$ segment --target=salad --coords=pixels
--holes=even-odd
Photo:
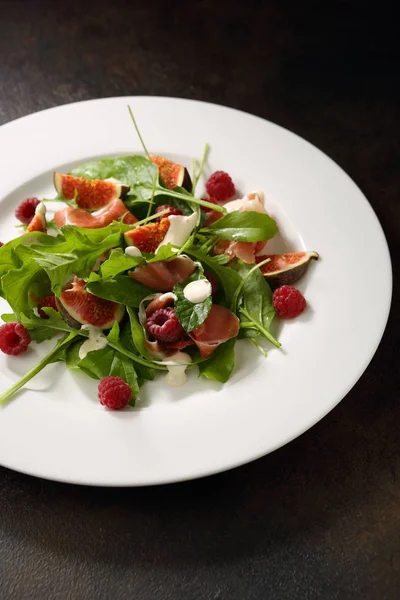
[[[50,363],[62,361],[70,368],[100,381],[98,391],[100,402],[109,409],[117,409],[136,404],[142,385],[161,375],[170,386],[184,385],[187,369],[197,369],[200,376],[226,383],[234,370],[236,341],[242,338],[255,345],[265,357],[267,344],[280,347],[271,327],[275,318],[294,318],[306,309],[306,300],[293,285],[302,275],[317,252],[295,252],[277,255],[267,254],[266,243],[278,233],[278,225],[269,215],[261,190],[239,195],[230,176],[222,171],[216,171],[206,180],[206,193],[197,195],[198,182],[207,164],[208,150],[207,144],[201,161],[193,161],[192,173],[179,164],[148,152],[131,113],[132,119],[143,147],[143,154],[100,159],[83,164],[66,174],[54,173],[55,198],[26,198],[16,209],[15,214],[25,231],[14,239],[0,246],[0,293],[13,311],[1,316],[4,324],[0,326],[0,351],[22,358],[29,345],[54,338],[54,346],[44,358],[8,390],[0,394],[0,404],[5,404],[32,378]]]

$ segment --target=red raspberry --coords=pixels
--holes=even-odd
[[[231,198],[235,193],[235,187],[233,182],[229,174],[223,171],[217,171],[211,175],[206,183],[206,189],[209,196],[218,202],[225,202]]]
[[[157,218],[156,221],[160,222],[163,218],[167,218],[172,215],[177,215],[175,216],[183,215],[182,211],[176,207],[172,205],[167,204],[163,204],[163,205],[158,206],[155,211],[155,214],[168,209],[168,212]]]
[[[101,404],[111,410],[118,410],[126,407],[132,398],[132,392],[129,385],[119,377],[107,376],[100,381],[98,388],[98,396]]]
[[[58,309],[56,304],[56,300],[54,295],[49,295],[41,299],[37,306],[37,310],[39,315],[42,319],[48,319],[49,317],[45,312],[41,310],[42,308],[47,307],[52,308],[57,311]]]
[[[212,296],[215,296],[219,289],[219,284],[217,278],[212,274],[208,272],[205,272],[204,274],[211,284],[212,292]]]
[[[301,314],[306,307],[306,300],[299,290],[291,286],[284,285],[274,291],[272,301],[273,301],[273,305],[279,317],[284,318],[293,318]]]
[[[30,334],[24,326],[17,322],[10,322],[0,327],[0,350],[6,354],[16,356],[27,350],[31,340]]]
[[[3,242],[0,242],[0,248],[5,245],[4,244]]]
[[[15,217],[23,223],[28,225],[34,217],[36,208],[40,202],[37,198],[31,197],[33,198],[27,198],[20,203],[15,212]]]
[[[184,331],[177,318],[173,308],[169,307],[170,308],[162,308],[154,311],[146,322],[146,328],[152,337],[159,341],[164,343],[175,342],[181,338],[184,332]]]

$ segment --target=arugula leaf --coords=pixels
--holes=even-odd
[[[0,279],[5,274],[12,269],[18,268],[22,265],[22,261],[15,252],[15,249],[19,246],[29,246],[34,243],[36,244],[49,243],[57,243],[59,239],[40,232],[28,232],[10,241],[0,248]]]
[[[131,333],[131,338],[134,346],[139,354],[150,360],[154,360],[154,358],[148,351],[145,344],[145,337],[143,329],[134,310],[128,306],[127,311],[129,316]]]
[[[33,259],[39,266],[45,270],[50,280],[52,290],[56,295],[60,295],[63,286],[68,279],[73,275],[83,278],[87,276],[98,258],[107,250],[119,245],[120,241],[120,234],[116,233],[108,236],[100,243],[96,243],[80,233],[74,226],[67,226],[63,228],[64,241],[56,245],[46,246],[31,246],[29,250]]]
[[[2,276],[1,280],[2,294],[11,307],[18,320],[21,313],[29,313],[34,304],[30,296],[30,290],[34,285],[36,292],[40,289],[44,291],[48,290],[49,282],[47,275],[42,270],[33,260],[27,260],[19,269],[12,269]]]
[[[126,344],[126,337],[120,337],[120,329],[118,323],[115,321],[113,326],[107,337],[108,345],[117,350],[122,354],[129,358],[140,365],[152,369],[165,370],[166,367],[155,362],[153,358],[148,360],[131,351]]]
[[[198,364],[199,373],[207,378],[216,380],[224,384],[229,378],[234,368],[235,353],[234,350],[236,338],[232,338],[219,346],[208,359]]]
[[[48,319],[43,319],[37,316],[32,313],[28,316],[22,312],[19,316],[19,322],[26,327],[29,331],[32,339],[38,343],[51,338],[59,332],[63,332],[72,333],[76,331],[68,325],[57,311],[49,307],[44,307],[42,310],[48,315]]]
[[[131,257],[125,254],[125,253],[120,247],[111,251],[108,259],[102,263],[101,268],[101,274],[104,279],[110,278],[135,267],[139,264],[145,260],[141,257]]]
[[[146,287],[129,276],[123,275],[117,275],[113,278],[107,279],[101,279],[97,281],[89,281],[84,289],[98,297],[128,306],[138,307],[141,301],[154,291]]]
[[[16,393],[20,389],[41,371],[49,364],[59,361],[65,360],[66,356],[66,351],[69,345],[79,333],[78,331],[74,331],[73,333],[67,334],[60,339],[52,350],[32,369],[25,374],[19,381],[6,391],[0,395],[0,405],[3,405],[9,401]]]
[[[121,333],[120,337],[119,342],[124,349],[134,354],[138,354],[136,347],[133,342],[133,337],[131,329],[131,323],[127,322]],[[138,377],[139,386],[143,385],[145,380],[154,380],[155,376],[155,370],[151,368],[145,366],[140,363],[136,363],[135,367]],[[132,309],[128,308],[128,314]],[[150,361],[154,358],[150,356]]]
[[[92,229],[88,228],[80,228],[76,226],[73,226],[74,230],[90,240],[92,243],[98,244],[104,241],[108,237],[114,234],[123,234],[133,228],[133,224],[126,224],[119,221],[114,221],[105,227]],[[66,228],[72,227],[68,225],[61,226],[62,233]]]
[[[173,291],[177,297],[174,306],[177,318],[185,331],[189,332],[204,322],[208,315],[211,309],[212,301],[211,295],[206,298],[203,302],[195,303],[195,304],[186,299],[184,295],[184,289],[190,282],[201,280],[205,280],[206,278],[200,269],[197,269],[190,277],[183,282],[175,285]]]
[[[251,242],[264,241],[270,239],[278,232],[278,228],[275,222],[270,216],[252,211],[234,211],[220,218],[202,231],[211,233],[221,239],[227,240]]]
[[[186,252],[191,256],[195,258],[205,265],[214,273],[223,289],[227,303],[230,303],[237,289],[241,282],[241,278],[239,274],[229,266],[223,266],[230,259],[225,255],[213,256],[209,256],[192,247]]]

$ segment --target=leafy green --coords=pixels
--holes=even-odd
[[[131,257],[125,254],[121,248],[118,248],[111,251],[109,258],[101,265],[101,274],[104,279],[110,278],[135,267],[139,264],[143,262],[143,258],[139,256],[140,257]]]
[[[270,327],[275,315],[275,311],[272,302],[272,294],[268,284],[265,279],[260,270],[256,268],[243,283],[242,292],[238,300],[237,306],[242,322],[242,327],[249,328],[253,335],[257,331],[277,347],[281,344],[276,339],[270,332]],[[253,267],[237,260],[231,262],[232,267],[236,269],[243,279]]]
[[[261,214],[254,211],[233,211],[219,219],[201,231],[206,231],[216,236],[221,239],[227,240],[251,242],[264,241],[270,239],[278,232],[278,228],[274,220],[266,214]]]
[[[136,155],[113,158],[99,159],[79,166],[71,171],[72,176],[84,177],[89,180],[114,178],[130,186],[130,192],[124,199],[124,203],[130,211],[136,202],[144,202],[149,201],[155,197],[161,195],[180,200],[204,206],[221,212],[225,212],[224,208],[200,199],[195,198],[185,190],[184,193],[181,189],[168,190],[160,185],[158,173],[158,168],[152,161],[145,157]]]
[[[234,368],[235,355],[234,348],[236,339],[232,338],[219,346],[208,359],[198,364],[199,373],[207,378],[216,380],[224,384],[229,378]]]
[[[229,266],[224,266],[229,259],[226,255],[213,256],[209,256],[200,252],[200,251],[192,247],[188,249],[187,253],[198,260],[204,265],[205,265],[214,273],[223,289],[227,303],[230,302],[234,295],[237,288],[241,282],[241,276]]]
[[[130,404],[134,405],[135,400],[139,392],[139,386],[136,371],[131,360],[120,352],[109,346],[104,347],[106,348],[89,352],[86,356],[77,363],[78,368],[89,374],[93,377],[99,379],[109,376],[119,377],[130,386],[133,396]]]
[[[103,179],[114,178],[130,186],[129,196],[133,196],[138,200],[149,200],[152,196],[153,183],[155,178],[158,177],[158,167],[147,158],[139,155],[132,155],[113,158],[108,158],[95,160],[79,166],[71,171],[72,175],[85,178],[90,180],[95,179]]]
[[[107,337],[108,345],[117,350],[138,364],[148,368],[153,369],[165,370],[167,367],[160,365],[152,359],[148,360],[140,356],[127,347],[126,341],[124,336],[120,336],[120,329],[118,323],[115,321],[113,327]]]
[[[133,342],[133,336],[131,328],[131,321],[128,321],[125,325],[120,335],[119,342],[124,349],[134,354],[139,355],[139,352]],[[136,363],[135,367],[138,377],[139,385],[143,384],[145,380],[154,380],[155,376],[155,370],[151,368],[140,363]],[[150,354],[148,357],[150,361],[154,360]],[[128,308],[128,313],[133,309]]]
[[[29,246],[34,243],[38,244],[47,243],[45,244],[51,243],[56,244],[59,238],[56,238],[40,232],[28,232],[10,241],[0,248],[0,278],[10,270],[21,267],[22,261],[15,252],[15,249],[19,246]]]
[[[45,293],[49,286],[49,279],[39,266],[33,260],[28,260],[18,269],[12,269],[2,276],[1,283],[3,295],[13,310],[17,318],[23,313],[29,313],[33,307],[33,302],[30,296],[30,289],[34,286],[36,291],[42,289]]]
[[[35,245],[28,248],[31,256],[38,266],[44,269],[50,279],[52,291],[57,295],[60,295],[63,286],[71,275],[75,275],[82,278],[87,276],[98,258],[106,251],[120,244],[120,233],[112,234],[104,238],[102,242],[97,243],[82,234],[74,226],[64,226],[62,232],[65,239],[56,245],[43,245],[39,246]]]
[[[211,309],[212,301],[211,295],[207,297],[204,301],[197,303],[193,303],[186,299],[184,293],[184,289],[189,283],[200,280],[207,280],[201,269],[197,269],[190,277],[183,282],[179,283],[174,286],[173,291],[177,297],[174,306],[177,318],[185,331],[189,332],[204,322],[208,315]]]
[[[96,296],[111,301],[128,306],[138,307],[141,301],[153,291],[146,287],[129,276],[123,275],[116,275],[115,277],[107,279],[101,279],[97,281],[91,281],[87,283],[85,289]]]
[[[65,361],[66,357],[66,351],[69,345],[75,338],[79,331],[75,331],[62,337],[51,351],[32,369],[25,374],[19,381],[6,391],[0,395],[0,405],[6,404],[16,393],[20,389],[41,371],[49,364],[60,361]]]
[[[43,319],[33,314],[33,312],[28,316],[23,313],[19,314],[19,322],[28,329],[33,340],[39,343],[45,340],[50,339],[58,333],[62,332],[73,333],[75,330],[68,325],[57,311],[49,307],[44,307],[42,310],[48,315],[48,319]]]
[[[167,243],[169,244],[162,245],[155,254],[151,254],[143,253],[148,263],[158,262],[164,260],[169,260],[177,256],[177,251],[176,247],[173,247],[171,243]]]

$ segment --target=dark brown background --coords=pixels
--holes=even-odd
[[[215,599],[400,599],[400,412],[398,363],[399,299],[397,295],[384,339],[368,370],[343,402],[320,423],[288,446],[246,467],[196,482],[149,489],[94,489],[51,483],[0,469],[0,598],[5,599]],[[399,49],[396,42],[397,23],[388,6],[380,2],[367,9],[364,2],[245,2],[241,3],[122,1],[72,2],[0,1],[0,124],[38,110],[72,101],[105,96],[136,94],[170,95],[200,99],[237,107],[276,122],[307,138],[339,163],[357,182],[371,202],[387,234],[393,258],[399,251]],[[371,294],[381,293],[374,286],[374,252],[371,246]],[[0,159],[0,171],[7,168],[6,156]]]

